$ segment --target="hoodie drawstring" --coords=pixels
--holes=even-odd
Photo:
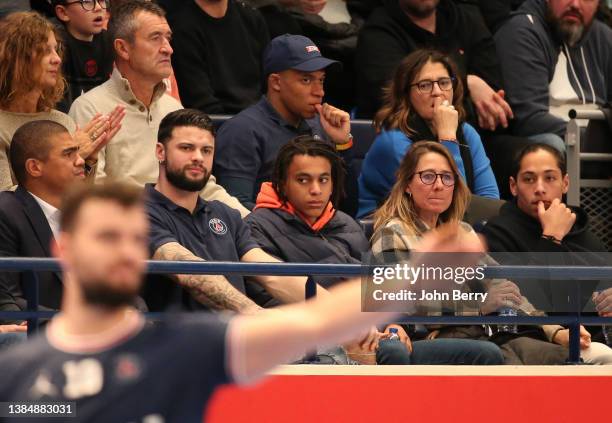
[[[585,105],[586,103],[586,97],[583,89],[578,78],[573,66],[571,57],[567,45],[563,42],[564,51],[566,55],[568,62],[570,66],[570,69],[578,85],[582,98],[582,104]]]
[[[596,100],[595,93],[587,66],[583,49],[582,45],[580,48],[583,63],[585,71],[587,76],[587,80],[589,84],[591,90],[592,96],[592,103],[596,105]]]

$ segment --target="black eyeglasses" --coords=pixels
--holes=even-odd
[[[79,3],[84,10],[88,11],[92,11],[95,9],[96,3],[98,3],[102,9],[108,9],[109,7],[109,0],[77,0],[79,1],[67,2],[64,3],[66,6]]]
[[[445,77],[434,81],[430,80],[423,80],[416,83],[410,85],[409,87],[416,86],[419,92],[423,94],[428,94],[432,92],[434,84],[435,83],[437,84],[440,90],[444,91],[448,91],[453,88],[453,86],[455,79],[454,77]]]
[[[433,185],[436,181],[439,176],[443,185],[449,187],[455,185],[455,174],[446,172],[442,173],[437,173],[433,171],[429,170],[424,170],[426,171],[417,172],[411,176],[418,175],[422,183],[426,185]]]

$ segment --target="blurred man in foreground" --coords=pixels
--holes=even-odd
[[[60,234],[54,251],[63,268],[65,289],[61,313],[50,322],[44,334],[31,342],[16,347],[0,357],[0,366],[3,370],[3,382],[0,386],[0,401],[56,401],[73,401],[72,409],[82,422],[120,422],[153,420],[167,422],[200,421],[204,407],[217,386],[227,383],[243,383],[258,377],[276,365],[290,360],[317,344],[327,345],[351,339],[370,326],[391,318],[385,313],[361,313],[361,282],[356,280],[332,289],[330,294],[306,303],[292,305],[252,316],[238,316],[228,320],[202,316],[172,317],[172,321],[146,326],[144,317],[129,306],[139,291],[147,253],[147,220],[139,191],[120,185],[102,185],[74,191],[63,202]],[[479,252],[483,249],[478,239],[462,232],[457,226],[445,226],[425,237],[418,245],[419,251],[464,251]],[[415,254],[413,265],[424,263],[428,256]],[[114,406],[118,397],[129,407]]]

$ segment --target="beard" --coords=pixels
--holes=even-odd
[[[557,18],[548,7],[546,15],[546,20],[557,37],[571,47],[575,46],[580,41],[584,34],[588,29],[590,25],[585,26],[583,22],[577,23],[564,22],[562,18]]]
[[[211,173],[205,168],[202,177],[199,179],[191,179],[186,176],[187,171],[186,167],[181,170],[176,170],[170,167],[168,162],[166,160],[165,167],[165,171],[168,181],[175,187],[181,190],[191,192],[200,192],[207,183]]]
[[[418,0],[400,0],[400,6],[403,11],[417,18],[426,18],[434,13],[439,3],[439,0],[435,0],[430,4],[423,4]]]
[[[139,292],[139,284],[133,289],[124,288],[120,289],[109,286],[106,280],[92,278],[85,283],[81,283],[81,288],[85,302],[90,305],[95,306],[100,306],[111,309],[134,304]]]

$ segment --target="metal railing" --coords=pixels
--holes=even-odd
[[[177,274],[238,275],[252,276],[256,275],[309,276],[305,289],[308,298],[317,291],[312,276],[362,276],[368,274],[371,266],[355,264],[264,263],[209,262],[193,261],[147,261],[147,272],[159,274]],[[528,325],[559,324],[569,327],[570,332],[569,358],[567,363],[580,363],[580,348],[579,325],[584,324],[601,324],[612,323],[612,318],[592,316],[584,316],[579,313],[568,313],[568,315],[546,316],[518,316],[514,317],[486,316],[402,316],[393,320],[407,323],[430,324],[495,324],[506,323]],[[57,260],[48,258],[10,258],[2,257],[0,261],[0,271],[21,272],[25,274],[24,285],[27,307],[26,311],[0,311],[0,319],[28,320],[28,332],[33,334],[37,329],[39,320],[53,316],[54,311],[38,311],[38,283],[37,272],[62,270]],[[534,278],[568,280],[612,279],[612,266],[508,266],[501,265],[484,267],[485,278]],[[149,316],[157,316],[162,313],[148,313]]]
[[[581,110],[573,109],[569,111],[570,122],[568,122],[565,137],[565,141],[567,152],[567,170],[569,175],[570,181],[569,189],[567,195],[567,201],[569,205],[580,206],[581,169],[582,161],[588,162],[599,161],[612,161],[612,154],[606,153],[590,153],[581,151],[581,144],[582,128],[578,120],[605,120],[606,116],[602,110]],[[610,186],[609,182],[607,181],[603,186]]]

